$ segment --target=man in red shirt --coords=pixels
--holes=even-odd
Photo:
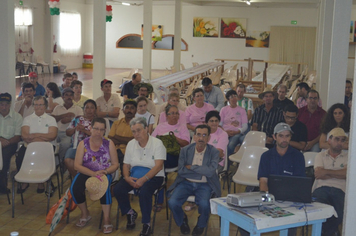
[[[305,124],[307,128],[308,132],[308,136],[307,143],[303,151],[320,152],[319,144],[320,132],[320,126],[322,119],[326,113],[322,108],[318,106],[319,98],[319,93],[315,90],[309,90],[307,96],[307,106],[300,108],[299,111],[298,120]]]

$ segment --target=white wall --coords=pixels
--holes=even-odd
[[[355,59],[348,59],[347,75],[347,79],[353,79],[354,77]],[[355,57],[355,53],[356,45],[349,45],[349,57]],[[356,7],[354,4],[352,7],[351,18],[351,20],[354,21],[354,26],[355,28],[356,14]]]
[[[192,38],[192,25],[193,17],[234,17],[247,19],[247,30],[254,30],[259,31],[270,30],[270,26],[291,26],[291,20],[297,20],[298,26],[317,27],[317,9],[264,8],[242,7],[207,7],[184,5],[182,12],[182,37],[188,44],[188,51],[182,51],[181,58],[183,64],[187,67],[191,67],[193,62],[203,63],[218,58],[245,59],[250,57],[254,59],[269,60],[269,49],[263,48],[246,48],[244,39],[202,38]],[[130,7],[118,5],[113,5],[113,21],[107,24],[107,34],[106,63],[108,68],[142,68],[142,49],[116,49],[116,41],[125,34],[134,33],[140,34],[140,27],[143,22],[143,7]],[[174,6],[153,6],[153,24],[159,24],[163,25],[163,34],[174,34]],[[173,51],[157,50],[152,50],[152,69],[159,69],[170,68],[173,64]],[[257,70],[260,70],[265,66],[261,63],[256,64]]]

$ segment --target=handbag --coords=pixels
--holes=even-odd
[[[130,176],[138,179],[141,178],[147,174],[151,169],[147,167],[137,166],[135,166],[131,168],[130,172]]]
[[[157,135],[156,138],[160,139],[165,147],[167,151],[167,155],[168,154],[176,156],[179,156],[180,152],[180,145],[179,145],[173,132],[171,131],[170,130],[169,135]]]

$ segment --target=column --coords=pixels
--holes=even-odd
[[[93,25],[94,29],[93,30],[94,35],[93,40],[93,54],[94,58],[93,79],[93,99],[96,99],[102,95],[102,92],[100,88],[100,82],[105,78],[105,74],[106,52],[105,54],[106,46],[106,0],[94,0],[93,3],[93,21],[94,19]]]
[[[143,6],[143,17],[144,23],[143,21],[144,26],[144,30],[143,35],[144,33],[143,42],[143,64],[142,62],[143,68],[143,77],[146,81],[151,79],[151,64],[152,56],[151,58],[152,50],[152,45],[151,47],[152,42],[151,38],[152,32],[152,0],[145,0]]]
[[[182,7],[181,0],[175,0],[175,20],[174,39],[174,65],[177,71],[180,71],[181,55],[181,25],[182,11]]]
[[[12,96],[14,102],[15,99],[16,92],[15,68],[15,46],[14,15],[14,4],[13,0],[2,0],[0,3],[0,29],[2,33],[0,35],[0,69],[1,73],[0,80],[0,93],[9,92]]]
[[[320,3],[319,12],[318,33],[316,59],[316,67],[318,80],[317,85],[318,85],[317,90],[320,92],[323,103],[323,108],[326,110],[332,105],[336,103],[343,103],[344,99],[345,81],[346,79],[349,41],[348,37],[349,33],[351,15],[352,1],[350,0],[341,1],[333,0],[322,0]]]
[[[50,70],[53,74],[53,57],[54,53],[53,52],[54,43],[53,36],[54,38],[53,29],[53,17],[55,17],[59,18],[61,16],[55,15],[51,16],[50,13],[49,7],[47,2],[43,4],[45,4],[45,8],[44,15],[45,13],[44,20],[45,18],[44,27],[44,32],[43,36],[44,40],[44,53],[43,60],[50,65]],[[55,40],[58,44],[59,36],[59,34]],[[45,68],[44,71],[47,72],[47,68]],[[37,72],[41,73],[41,69]]]

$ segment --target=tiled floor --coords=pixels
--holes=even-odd
[[[39,236],[44,235],[48,235],[50,226],[45,223],[45,219],[47,199],[45,194],[36,194],[37,184],[32,184],[29,189],[25,192],[24,197],[25,204],[22,206],[20,195],[15,194],[15,218],[11,218],[11,205],[8,204],[6,195],[0,194],[0,235],[9,235],[13,231],[18,231],[21,236],[27,236],[34,235]],[[94,202],[87,200],[88,205],[92,219],[86,227],[80,228],[76,227],[75,224],[81,214],[78,208],[70,214],[70,220],[68,225],[63,219],[59,224],[52,235],[81,236],[104,235],[98,228],[101,209],[99,201]],[[141,217],[139,213],[136,228],[130,231],[126,229],[126,217],[119,216],[119,229],[113,231],[112,235],[139,235],[142,226],[140,223]],[[92,91],[91,75],[92,69],[79,69],[77,70],[71,70],[77,72],[80,80],[84,82],[83,91],[84,95],[91,97]],[[166,236],[168,233],[168,222],[164,208],[157,216],[154,235],[159,236]],[[122,77],[129,75],[130,69],[106,69],[107,78],[114,82],[113,89],[117,88],[120,84]],[[216,215],[212,215],[209,220],[207,236],[219,236],[219,219]],[[63,74],[47,75],[49,74],[39,75],[39,82],[45,86],[48,82],[53,81],[60,85]],[[191,230],[195,226],[198,214],[197,209],[187,213]],[[113,199],[111,219],[115,226],[117,203],[116,199]],[[180,235],[180,230],[172,221],[172,236]],[[134,197],[132,201],[132,205],[135,210],[139,212],[138,198]],[[154,71],[152,78],[158,77],[163,75],[166,71]],[[58,200],[58,195],[55,194],[51,199],[50,205],[55,204]],[[230,228],[230,235],[236,235],[236,227],[232,225]],[[20,85],[23,80],[17,79],[17,93],[19,93]],[[15,170],[14,157],[11,164],[11,171]],[[66,180],[64,189],[68,188],[70,184],[70,180]],[[244,191],[244,186],[236,186],[239,192]],[[223,196],[226,196],[227,190],[223,190]],[[170,181],[173,181],[174,176],[170,176]],[[273,233],[265,235],[277,235],[277,233]],[[11,180],[9,180],[9,188],[11,185]],[[52,177],[53,181],[57,179]]]

